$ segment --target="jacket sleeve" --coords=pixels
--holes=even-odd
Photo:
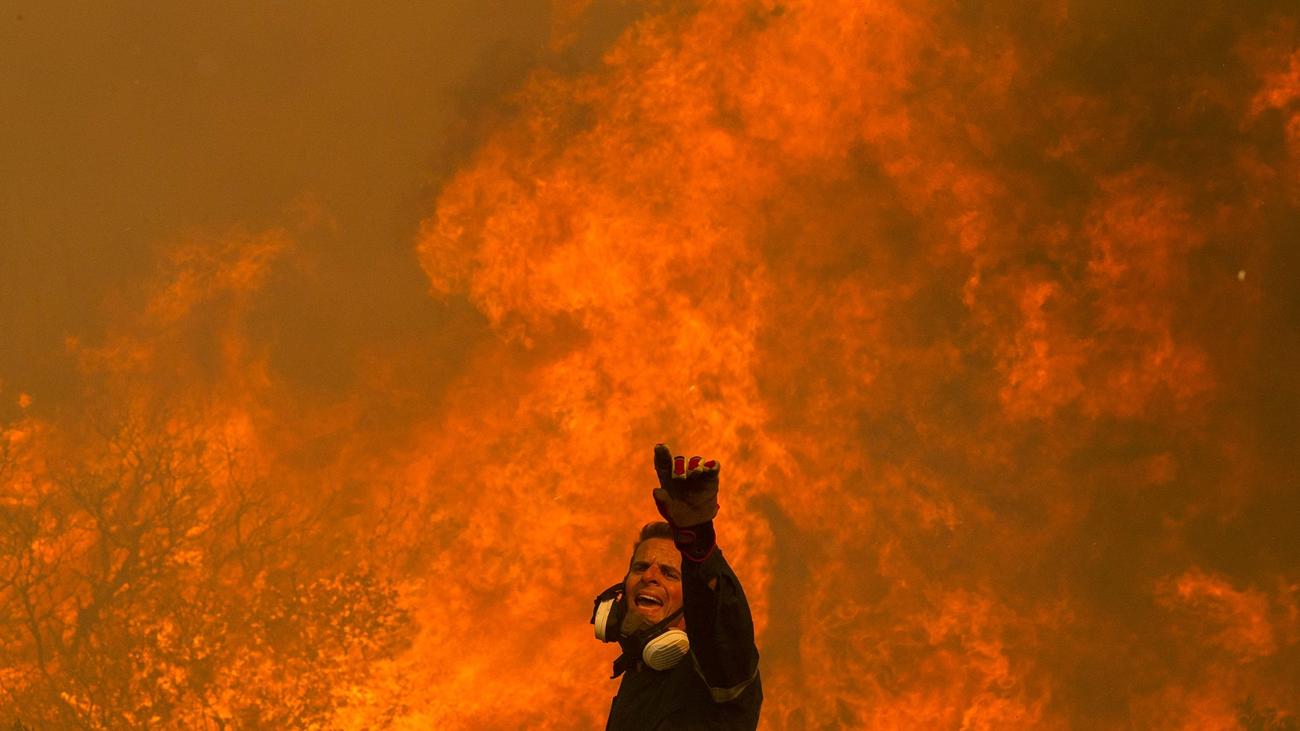
[[[684,552],[682,565],[684,614],[693,657],[697,671],[704,680],[715,702],[723,703],[733,700],[755,681],[758,671],[758,652],[755,645],[753,623],[749,607],[739,580],[715,545],[702,560],[693,559]]]

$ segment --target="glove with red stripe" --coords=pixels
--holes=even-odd
[[[659,512],[673,528],[675,542],[686,558],[702,562],[713,549],[715,540],[712,522],[718,511],[718,475],[721,465],[715,460],[704,461],[698,455],[687,459],[681,456],[673,457],[665,444],[658,444],[654,450],[654,464],[660,486],[652,492]]]

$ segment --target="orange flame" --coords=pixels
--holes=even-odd
[[[652,444],[717,458],[724,465],[719,540],[751,599],[762,658],[765,728],[1290,728],[1300,711],[1293,670],[1300,659],[1300,576],[1294,564],[1296,364],[1293,238],[1300,178],[1300,62],[1292,24],[1259,33],[1242,20],[1204,21],[1181,9],[1120,12],[1055,3],[1033,8],[721,0],[691,8],[651,2],[590,67],[534,69],[466,163],[444,182],[414,244],[434,302],[448,318],[446,345],[363,345],[353,380],[331,392],[292,382],[273,358],[281,323],[269,295],[302,264],[308,230],[273,229],[177,244],[104,336],[69,341],[87,390],[84,413],[46,414],[26,392],[2,395],[20,406],[0,432],[0,639],[12,652],[0,667],[0,725],[540,729],[599,728],[610,705],[609,654],[585,624],[592,595],[622,575],[635,529],[656,516],[649,498]],[[550,51],[562,59],[600,2],[556,1]],[[409,362],[447,358],[437,383]]]

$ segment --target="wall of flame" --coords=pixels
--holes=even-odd
[[[1129,10],[1088,3],[720,2],[639,4],[590,64],[538,63],[487,116],[425,210],[414,245],[438,333],[360,343],[352,377],[324,385],[294,381],[279,356],[294,279],[312,278],[310,246],[329,221],[309,205],[285,225],[170,243],[100,335],[66,343],[84,389],[74,408],[43,414],[19,383],[8,384],[6,506],[58,491],[60,461],[119,461],[80,426],[91,409],[135,415],[159,432],[221,444],[286,523],[268,523],[279,557],[229,585],[251,601],[278,570],[291,570],[303,587],[361,566],[397,596],[406,630],[391,647],[323,644],[337,664],[327,727],[584,729],[601,725],[615,684],[605,680],[612,653],[589,638],[590,597],[621,575],[635,529],[652,518],[650,452],[657,440],[723,463],[719,542],[744,582],[758,626],[765,697],[762,728],[1293,728],[1300,713],[1300,588],[1296,438],[1300,409],[1296,231],[1300,231],[1300,58],[1295,11],[1157,3]],[[157,711],[153,722],[235,723],[238,683],[179,696],[206,712]],[[50,718],[24,692],[64,679],[20,656],[0,672],[17,718]],[[548,53],[571,60],[597,3],[556,3]],[[236,483],[212,467],[213,506]],[[93,545],[73,536],[56,545],[70,557]],[[251,666],[276,683],[275,652]],[[343,277],[336,297],[366,305]],[[176,582],[205,579],[202,557]],[[70,681],[59,703],[86,707]],[[72,590],[49,600],[76,609]]]

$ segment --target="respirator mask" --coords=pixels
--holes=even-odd
[[[682,629],[668,627],[683,614],[683,607],[656,623],[626,636],[622,635],[622,624],[628,610],[624,598],[624,584],[620,582],[606,589],[595,598],[591,623],[595,626],[595,637],[602,642],[618,642],[624,651],[614,664],[614,678],[623,673],[637,657],[653,670],[667,670],[677,665],[689,651],[689,638]]]

